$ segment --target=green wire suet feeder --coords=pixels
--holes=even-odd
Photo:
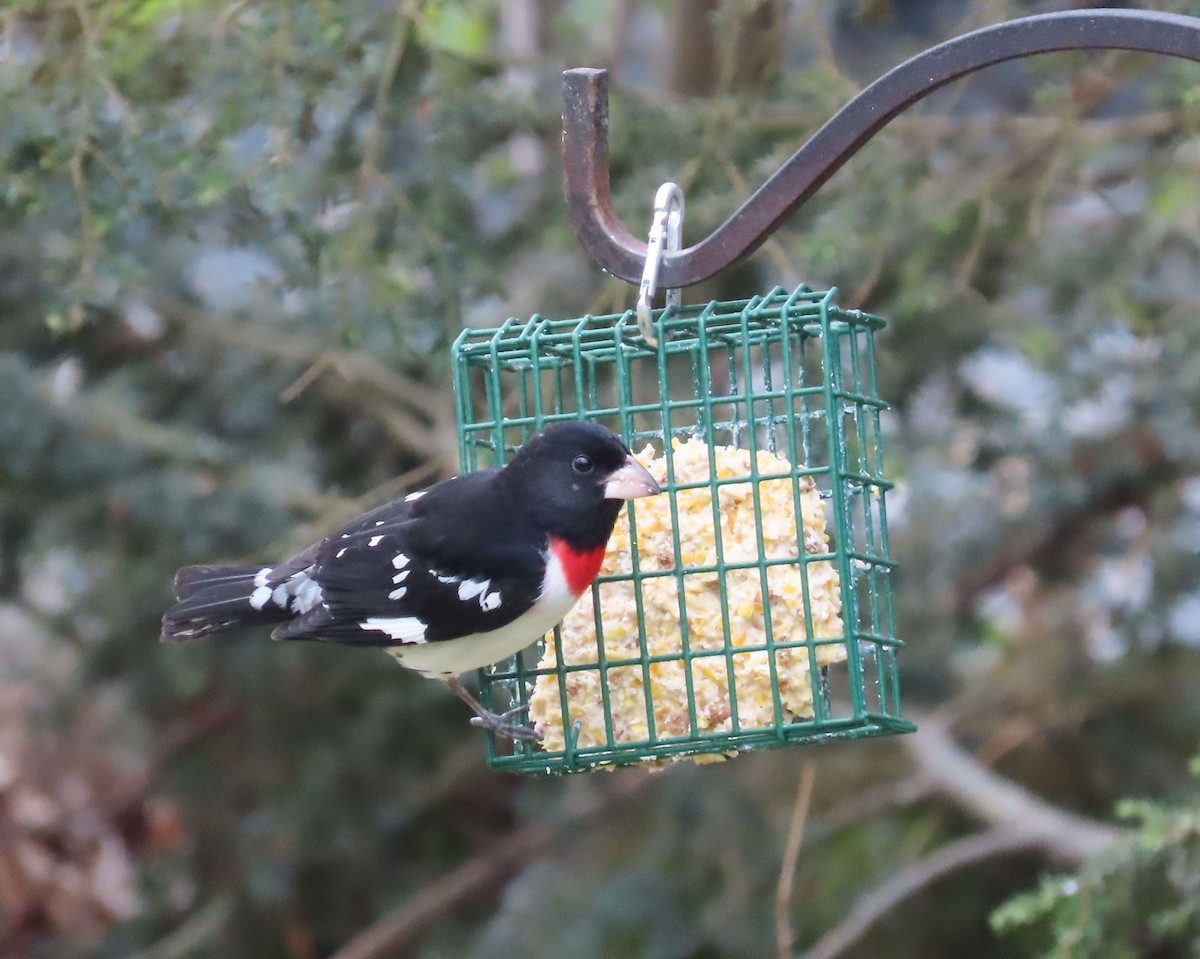
[[[613,276],[641,284],[637,312],[556,322],[539,317],[461,334],[453,351],[460,448],[464,470],[499,463],[541,427],[560,419],[593,418],[613,428],[661,470],[664,495],[635,501],[619,521],[589,607],[585,597],[545,642],[480,673],[483,701],[495,711],[524,705],[545,736],[541,744],[487,741],[489,762],[495,767],[545,773],[691,757],[703,759],[751,748],[907,732],[915,727],[901,718],[887,535],[880,413],[873,338],[881,319],[834,306],[834,292],[776,289],[764,297],[683,308],[673,296],[660,314],[649,310],[658,273],[674,289],[704,281],[751,252],[870,138],[906,107],[948,82],[999,62],[1056,50],[1129,49],[1200,60],[1200,19],[1147,11],[1085,9],[1031,16],[977,30],[915,55],[859,92],[714,231],[685,250],[679,247],[683,195],[670,183],[659,189],[649,244],[640,245],[613,209],[609,183],[607,73],[582,67],[564,72],[563,163],[567,202],[575,232],[592,260]]]
[[[874,338],[882,319],[835,306],[834,294],[802,287],[747,300],[678,307],[655,313],[657,345],[642,336],[635,313],[566,320],[509,320],[496,329],[465,330],[453,347],[459,447],[464,471],[497,465],[549,423],[580,417],[609,426],[659,471],[663,495],[631,503],[619,520],[600,578],[552,638],[480,673],[482,702],[495,711],[526,705],[544,741],[512,743],[487,734],[487,758],[494,767],[532,773],[557,773],[686,757],[713,758],[747,749],[912,731],[901,716],[885,501],[890,484],[883,471]]]

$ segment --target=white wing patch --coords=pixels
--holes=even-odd
[[[377,546],[384,539],[383,535],[376,535],[372,536],[368,542],[368,547],[372,548]]]
[[[254,579],[255,588],[248,600],[250,604],[255,610],[262,610],[272,595],[272,590],[267,584],[272,567],[267,566],[259,570]]]
[[[403,569],[409,564],[410,558],[405,554],[399,553],[392,559],[392,565],[398,570]]]
[[[478,596],[481,608],[485,611],[491,611],[501,606],[501,597],[499,591],[488,591],[491,584],[490,579],[481,580],[471,579],[461,583],[458,590],[458,596],[460,600],[466,602]]]
[[[390,599],[397,601],[403,598],[407,592],[407,587],[402,586],[388,593]]]
[[[295,585],[291,589],[293,597],[293,611],[300,615],[307,613],[323,601],[323,592],[318,582],[305,573],[299,573],[292,577],[292,581]]]
[[[369,617],[359,625],[364,630],[371,630],[383,632],[392,639],[402,643],[413,643],[422,644],[426,642],[425,636],[427,624],[417,617]]]
[[[393,577],[392,580],[394,584],[399,584],[405,581],[410,574],[412,570],[402,570]]]
[[[413,502],[425,495],[427,491],[417,491],[406,495],[404,502]]]
[[[323,592],[318,582],[309,576],[306,570],[295,573],[285,582],[273,587],[268,584],[269,575],[272,568],[266,567],[255,576],[256,587],[249,598],[250,605],[257,610],[263,610],[269,602],[283,610],[302,615],[323,601]]]
[[[490,585],[490,580],[479,580],[471,579],[462,582],[458,589],[458,598],[462,601],[467,601],[485,592]]]

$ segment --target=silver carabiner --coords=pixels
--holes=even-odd
[[[637,298],[636,309],[639,329],[646,342],[655,347],[658,341],[653,322],[651,302],[657,291],[658,271],[662,261],[664,251],[677,252],[682,249],[682,227],[685,206],[683,192],[676,183],[668,181],[658,188],[654,201],[654,210],[649,233],[646,260]],[[671,289],[666,292],[666,306],[677,306],[681,304],[681,289]]]

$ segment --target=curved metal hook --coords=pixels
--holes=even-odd
[[[1200,18],[1148,11],[1091,9],[1031,16],[980,29],[933,47],[896,67],[863,90],[822,127],[723,224],[702,241],[677,253],[664,253],[657,280],[666,288],[678,288],[703,281],[756,249],[801,204],[840,168],[860,147],[902,110],[948,82],[990,65],[1035,54],[1065,50],[1121,49],[1155,53],[1200,61]],[[611,207],[608,160],[608,100],[606,71],[579,67],[564,73],[564,168],[570,217],[584,248],[603,269],[634,284],[640,280],[648,248],[630,232]]]

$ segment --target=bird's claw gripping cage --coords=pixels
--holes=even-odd
[[[494,767],[545,773],[690,757],[715,757],[752,748],[911,731],[901,715],[887,535],[880,413],[873,338],[881,319],[834,305],[834,294],[801,287],[747,300],[668,309],[658,316],[659,342],[652,348],[639,333],[635,313],[568,320],[509,320],[496,329],[465,330],[453,347],[459,447],[464,471],[498,465],[537,431],[556,421],[583,418],[607,424],[658,472],[664,494],[630,503],[617,525],[600,578],[551,638],[480,673],[482,702],[498,712],[525,705],[544,742],[510,742],[487,735],[488,760]]]

